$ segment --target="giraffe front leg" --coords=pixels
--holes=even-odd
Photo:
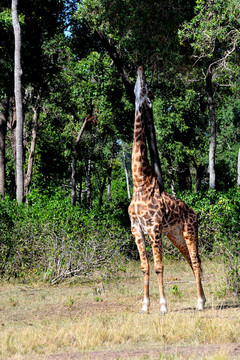
[[[165,297],[163,281],[164,266],[162,260],[162,238],[161,234],[158,230],[153,233],[149,231],[149,235],[151,240],[152,248],[153,252],[154,266],[158,281],[160,298],[160,315],[163,315],[167,313],[167,302]]]
[[[146,314],[144,313],[149,313],[150,300],[149,297],[149,262],[148,260],[146,248],[144,235],[142,231],[139,229],[134,228],[136,227],[132,227],[132,232],[135,242],[137,246],[140,258],[141,264],[141,269],[143,273],[144,293],[143,305],[141,309],[141,313]]]

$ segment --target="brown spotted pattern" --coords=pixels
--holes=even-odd
[[[142,102],[140,107],[137,103],[135,115],[134,136],[132,155],[132,172],[134,187],[132,199],[129,209],[129,214],[131,222],[131,229],[139,252],[144,281],[144,299],[142,312],[148,312],[149,304],[149,265],[146,248],[145,239],[147,233],[151,241],[155,269],[158,279],[160,295],[160,313],[167,313],[166,299],[164,294],[163,281],[162,242],[162,237],[165,233],[171,242],[178,248],[188,262],[194,273],[196,282],[198,299],[197,306],[199,310],[203,309],[206,300],[204,294],[201,282],[201,264],[198,252],[198,234],[197,217],[194,211],[182,201],[171,196],[161,189],[157,180],[157,177],[149,163],[147,155],[146,139],[144,128],[144,114],[146,103]],[[141,76],[141,87],[145,79],[142,71],[138,71],[138,77]],[[150,102],[144,93],[146,99]]]

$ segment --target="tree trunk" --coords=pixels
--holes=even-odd
[[[40,110],[40,106],[39,103],[34,106],[33,109],[33,119],[32,136],[31,143],[28,160],[28,164],[27,171],[25,175],[24,183],[25,193],[27,194],[29,193],[29,189],[32,178],[33,165],[34,161],[35,151],[37,135],[38,127],[38,123]]]
[[[173,172],[171,172],[171,191],[173,196],[176,197],[176,189],[175,182],[173,174]]]
[[[16,182],[16,110],[14,97],[11,97],[9,107],[10,105],[10,115],[8,124],[8,128],[10,132],[10,142],[14,160],[15,176],[15,184]]]
[[[88,206],[90,209],[92,205],[91,188],[91,159],[88,159],[86,166],[86,185],[87,201]]]
[[[126,158],[124,150],[123,153],[123,160],[125,173],[126,179],[127,191],[128,199],[132,198],[131,197],[129,183],[129,179],[126,163]]]
[[[78,196],[80,205],[82,202],[82,195],[83,197],[82,190],[82,186],[83,188],[82,184],[83,178],[82,173],[80,173],[79,178],[79,198]]]
[[[190,190],[191,192],[192,188],[192,181],[189,166],[184,163],[179,163],[178,167],[179,167],[178,171],[177,172],[179,188],[180,191]]]
[[[146,113],[146,132],[148,143],[149,153],[150,151],[151,164],[157,176],[161,191],[162,190],[164,190],[164,186],[162,176],[162,171],[158,152],[156,140],[156,136],[153,117],[153,112],[152,108],[146,107],[145,111]]]
[[[238,175],[237,180],[237,186],[240,187],[240,149],[239,147],[238,158],[238,174],[237,177]]]
[[[175,181],[174,172],[172,166],[170,166],[169,174],[170,174],[171,187],[171,191],[173,196],[176,197],[176,188]]]
[[[112,173],[113,161],[113,157],[110,158],[110,162],[107,172],[108,177],[107,192],[107,197],[109,202],[113,201],[112,200],[111,193],[111,182],[112,178],[111,177]]]
[[[71,173],[72,184],[71,201],[71,205],[74,207],[76,204],[76,172],[77,156],[77,151],[74,150],[74,154],[72,162],[72,175]]]
[[[102,184],[100,187],[99,191],[100,193],[99,202],[99,206],[101,207],[103,203],[103,195],[106,184],[107,177],[107,173],[104,177]]]
[[[196,174],[195,187],[195,192],[198,192],[200,188],[204,174],[205,167],[203,165],[199,165],[199,166],[195,163]]]
[[[76,171],[78,152],[79,145],[81,138],[82,134],[84,130],[88,120],[88,117],[86,117],[81,128],[79,132],[76,140],[74,146],[74,151],[72,163],[72,173],[71,177],[72,181],[72,187],[71,202],[72,206],[75,206],[76,204]]]
[[[8,99],[4,99],[1,105],[0,112],[0,198],[5,196],[5,147],[5,143],[7,124],[7,118],[9,103],[9,99],[7,98]]]
[[[216,188],[216,184],[215,163],[216,141],[216,125],[215,108],[213,98],[212,79],[212,75],[213,74],[208,71],[206,78],[206,89],[208,101],[208,105],[210,124],[210,137],[209,158],[209,187],[210,189],[214,189]]]
[[[14,91],[15,95],[16,115],[16,197],[18,203],[22,203],[24,199],[24,182],[23,159],[23,116],[22,105],[21,82],[21,77],[22,73],[21,66],[21,31],[17,12],[18,0],[12,0],[12,16],[14,35],[14,42],[15,46],[14,57]]]

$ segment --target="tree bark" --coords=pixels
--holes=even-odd
[[[91,208],[92,206],[91,188],[91,159],[89,159],[87,160],[86,169],[86,187],[87,201],[88,207]]]
[[[208,101],[208,105],[210,124],[210,137],[209,158],[209,188],[214,190],[216,187],[216,182],[215,163],[216,141],[216,125],[215,108],[213,98],[212,78],[212,74],[209,70],[206,77],[206,89]]]
[[[126,163],[126,158],[124,150],[123,153],[123,157],[124,167],[126,179],[127,191],[128,199],[132,198],[131,197],[129,183],[129,179]]]
[[[165,190],[164,189],[164,185],[163,182],[161,165],[158,152],[156,140],[156,136],[153,117],[153,112],[152,108],[146,107],[145,111],[146,113],[146,122],[145,120],[146,126],[146,136],[147,136],[149,152],[150,152],[151,164],[157,176],[161,191]]]
[[[239,147],[238,158],[238,169],[237,182],[237,186],[240,187],[240,149]]]
[[[24,183],[25,193],[27,194],[29,193],[29,189],[32,178],[33,167],[35,152],[36,143],[38,127],[38,123],[40,110],[40,106],[38,102],[33,108],[33,119],[32,136],[30,150],[28,160],[28,164],[27,171],[25,175]]]
[[[111,184],[112,176],[111,178],[112,173],[113,161],[113,157],[111,157],[110,160],[109,166],[107,172],[108,177],[107,192],[107,197],[109,202],[113,201],[112,200],[111,193]]]
[[[7,117],[9,105],[9,99],[7,98],[5,99],[4,99],[1,105],[0,114],[0,198],[5,196],[5,179],[6,175],[5,170],[5,141],[6,137],[7,121]]]
[[[71,205],[74,207],[76,204],[76,171],[77,157],[77,153],[74,149],[74,154],[72,162],[72,172],[71,176],[72,184],[71,201]]]
[[[79,195],[78,197],[80,205],[82,202],[82,196],[83,196],[82,192],[83,184],[82,186],[83,178],[82,173],[80,173],[79,178]]]
[[[15,101],[14,97],[11,97],[9,107],[10,105],[10,113],[8,125],[8,129],[10,134],[9,136],[10,138],[10,142],[14,160],[15,174],[15,184],[16,182],[16,112]]]
[[[22,203],[24,199],[24,182],[23,159],[23,117],[22,104],[21,81],[22,70],[21,67],[21,31],[17,12],[18,0],[12,0],[12,16],[14,35],[15,50],[14,53],[14,91],[15,95],[16,115],[16,197],[18,203]]]
[[[179,163],[178,168],[177,174],[178,178],[179,190],[181,191],[190,190],[191,192],[192,188],[192,181],[189,165],[184,163]]]
[[[86,126],[88,119],[88,117],[86,117],[81,128],[79,132],[76,140],[74,146],[74,151],[72,163],[72,176],[71,174],[72,182],[72,187],[71,202],[72,206],[75,206],[76,204],[76,169],[78,153],[78,149],[82,134]]]
[[[195,192],[198,192],[201,186],[202,181],[204,174],[205,167],[202,165],[197,165],[195,161],[194,166],[196,170],[195,188]]]
[[[100,194],[99,201],[99,206],[101,207],[103,204],[103,195],[106,184],[107,176],[107,174],[106,174],[103,179],[102,185],[101,185],[99,190]]]

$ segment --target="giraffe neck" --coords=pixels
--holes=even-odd
[[[135,95],[135,114],[134,133],[134,137],[132,153],[132,171],[134,188],[146,186],[149,184],[149,179],[154,173],[149,163],[147,155],[147,151],[145,129],[145,123],[144,119],[146,112],[147,107],[151,108],[152,105],[148,95],[149,93],[144,74],[142,67],[139,67],[137,73],[137,78],[134,89]]]
[[[144,110],[140,108],[143,112],[141,113],[138,108],[135,113],[134,134],[133,146],[132,153],[132,167],[133,183],[135,187],[144,186],[147,182],[148,179],[151,175],[152,170],[148,160],[147,153],[146,138],[144,124],[144,117],[143,119]]]

